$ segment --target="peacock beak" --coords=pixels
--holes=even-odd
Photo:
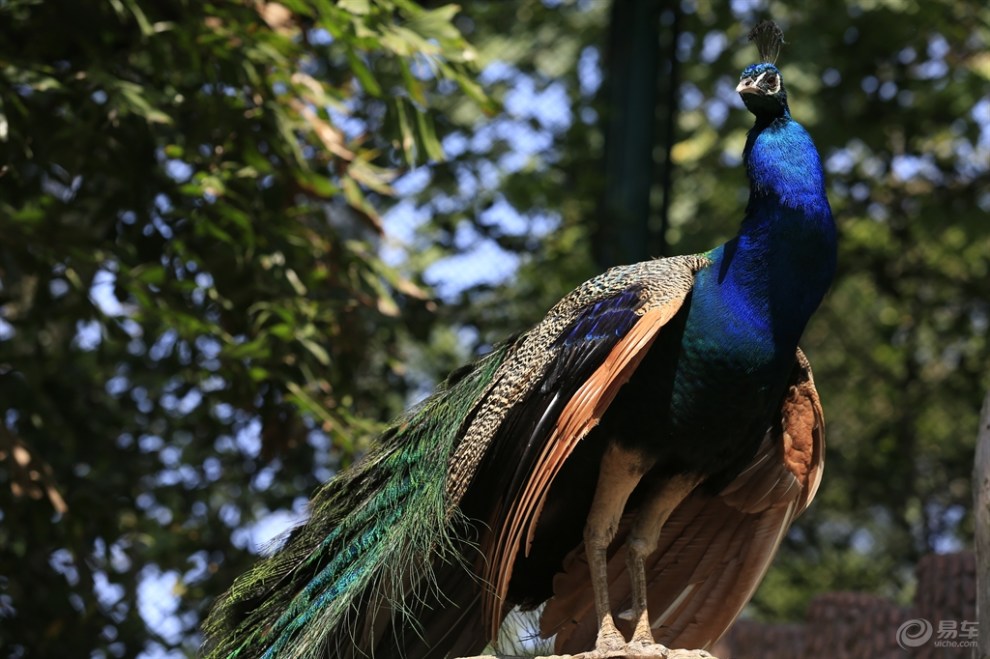
[[[736,92],[740,94],[754,94],[761,95],[766,92],[756,84],[756,79],[750,78],[745,78],[739,82],[736,88]]]

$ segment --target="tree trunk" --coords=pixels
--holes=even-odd
[[[612,6],[608,42],[605,58],[604,96],[606,103],[603,129],[605,134],[604,175],[605,182],[594,242],[595,257],[602,268],[650,259],[649,217],[651,209],[650,196],[655,170],[654,148],[659,77],[661,69],[660,31],[663,6],[676,4],[670,0],[616,0]]]
[[[990,391],[984,401],[980,418],[973,478],[977,570],[977,613],[979,629],[978,646],[974,653],[974,659],[990,659]]]

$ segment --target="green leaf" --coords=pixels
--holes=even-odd
[[[330,366],[330,357],[326,350],[320,345],[311,339],[304,338],[298,340],[323,366]]]
[[[381,228],[381,218],[377,210],[368,202],[356,181],[352,178],[346,177],[342,181],[345,198],[351,207],[363,213],[375,226],[380,232]]]
[[[414,55],[429,56],[436,56],[441,54],[441,48],[438,44],[426,39],[416,32],[401,26],[393,25],[386,28],[381,39],[382,45],[392,50],[398,55],[405,57]]]
[[[251,380],[256,383],[262,382],[270,378],[270,373],[267,369],[257,366],[253,366],[248,369],[248,374]]]
[[[156,285],[160,285],[164,283],[165,279],[165,270],[163,266],[159,265],[151,265],[149,266],[138,266],[130,270],[130,275],[134,280],[145,284]]]
[[[427,100],[422,82],[412,75],[409,63],[406,59],[399,59],[400,70],[406,89],[409,93],[411,98],[422,107],[427,106]]]
[[[325,422],[329,427],[338,428],[342,425],[326,407],[320,404],[307,393],[300,386],[294,382],[290,381],[286,383],[286,387],[301,410]]]
[[[437,138],[434,125],[425,112],[416,112],[416,118],[419,141],[423,148],[428,159],[436,162],[443,161],[445,157],[442,146]]]
[[[265,337],[261,336],[251,341],[237,344],[229,344],[224,347],[223,354],[226,358],[233,359],[266,359],[272,354]]]
[[[465,94],[472,100],[480,106],[483,112],[488,115],[492,114],[497,110],[497,106],[493,100],[489,98],[480,85],[471,78],[461,72],[446,64],[441,63],[440,67],[444,75],[449,78],[454,80]]]
[[[288,148],[289,152],[294,160],[294,165],[301,168],[305,168],[305,159],[293,129],[292,123],[283,107],[274,103],[267,103],[266,108],[274,117],[277,129],[282,139],[282,146]]]
[[[415,153],[416,139],[412,125],[409,119],[406,106],[408,102],[405,98],[397,98],[390,106],[395,114],[399,128],[400,145],[406,162],[409,166],[415,164]],[[415,112],[414,107],[411,111]]]
[[[154,34],[155,30],[142,9],[135,0],[123,0],[123,1],[134,17],[141,31],[143,36],[148,37]]]
[[[218,240],[223,243],[232,244],[237,244],[237,242],[231,234],[219,226],[212,219],[201,218],[195,225],[195,230],[198,235],[208,235]]]
[[[125,101],[125,109],[135,114],[142,116],[150,122],[170,125],[174,122],[165,112],[153,106],[145,96],[146,89],[136,84],[118,79],[116,83],[116,88]]]
[[[425,36],[448,42],[462,41],[462,35],[452,22],[454,18],[460,11],[460,6],[451,4],[434,9],[421,11],[411,18],[407,24],[411,29]]]
[[[327,199],[331,198],[339,194],[340,190],[333,182],[331,178],[327,176],[311,170],[305,170],[297,173],[296,178],[300,186],[318,196]]]
[[[51,76],[35,71],[24,71],[23,79],[34,91],[43,92],[59,89],[63,87],[62,83],[57,79]]]
[[[372,288],[375,292],[377,297],[377,307],[380,314],[389,317],[395,317],[399,316],[399,308],[394,298],[391,293],[385,285],[384,280],[375,273],[367,271],[363,273],[363,277],[368,286]]]
[[[371,72],[362,60],[360,56],[353,50],[348,50],[347,53],[348,62],[352,71],[357,77],[364,90],[373,96],[377,97],[381,97],[382,91],[378,83]]]
[[[362,16],[368,15],[371,11],[371,8],[369,0],[339,0],[337,6],[341,9],[355,15]]]
[[[286,278],[294,290],[301,298],[308,294],[308,290],[301,280],[296,272],[292,268],[287,268],[285,272]]]
[[[375,166],[365,160],[365,156],[361,156],[352,161],[347,169],[347,174],[360,183],[370,189],[380,194],[390,196],[394,194],[393,188],[388,184],[388,180],[393,176],[392,172]]]
[[[267,333],[284,341],[291,341],[295,336],[295,329],[293,326],[286,324],[280,324],[267,328]]]

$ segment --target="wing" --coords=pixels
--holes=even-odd
[[[445,463],[438,465],[446,474],[444,502],[448,509],[445,527],[436,532],[424,526],[424,517],[397,512],[396,526],[408,519],[421,528],[416,537],[434,536],[432,553],[393,558],[401,566],[415,566],[417,560],[429,560],[428,569],[399,569],[405,580],[383,598],[376,597],[359,623],[364,626],[370,655],[388,657],[401,653],[407,659],[475,654],[495,635],[504,613],[507,589],[519,541],[502,539],[519,538],[520,530],[505,531],[518,518],[533,518],[542,491],[529,485],[534,477],[547,475],[555,460],[566,461],[567,451],[552,450],[559,445],[573,446],[594,423],[594,415],[602,413],[610,388],[617,389],[662,324],[678,310],[694,284],[694,273],[709,262],[701,256],[662,259],[613,269],[585,283],[555,305],[541,323],[502,349],[498,367],[470,403],[471,408],[453,430],[457,436]],[[563,434],[555,430],[565,409],[575,429]],[[428,484],[408,479],[402,482],[418,492]],[[588,405],[585,423],[573,410]],[[389,539],[391,555],[404,549]],[[585,401],[575,407],[571,400]],[[503,544],[513,542],[511,551]]]
[[[481,541],[481,577],[487,585],[480,601],[487,636],[494,639],[504,614],[514,561],[531,537],[545,497],[556,474],[581,439],[594,427],[623,383],[629,378],[663,325],[679,310],[693,286],[694,274],[709,262],[701,256],[662,259],[613,269],[583,285],[557,305],[537,328],[530,332],[487,393],[452,460],[448,485],[451,501],[459,503],[465,513],[487,525]]]
[[[709,648],[724,634],[755,592],[792,521],[808,507],[820,484],[824,461],[824,426],[823,413],[807,359],[799,349],[778,425],[768,432],[751,464],[717,496],[696,491],[678,507],[664,526],[658,548],[645,565],[655,640],[672,647]],[[546,637],[557,633],[556,651],[569,652],[594,645],[597,627],[586,557],[580,548],[570,555],[554,583],[554,596],[542,613],[541,632]],[[621,524],[609,558],[610,601],[618,612],[631,607],[630,582],[626,569],[624,538],[629,531],[630,515]]]

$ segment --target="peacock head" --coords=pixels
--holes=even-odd
[[[788,110],[787,97],[781,74],[774,64],[766,62],[749,66],[742,72],[739,83],[736,88],[748,110],[756,116],[772,119],[786,114]]]
[[[749,40],[756,44],[761,61],[746,68],[742,73],[736,89],[748,109],[759,118],[773,119],[787,114],[788,110],[786,92],[781,74],[775,65],[775,61],[784,42],[782,30],[773,21],[765,20],[755,26],[748,35]]]

